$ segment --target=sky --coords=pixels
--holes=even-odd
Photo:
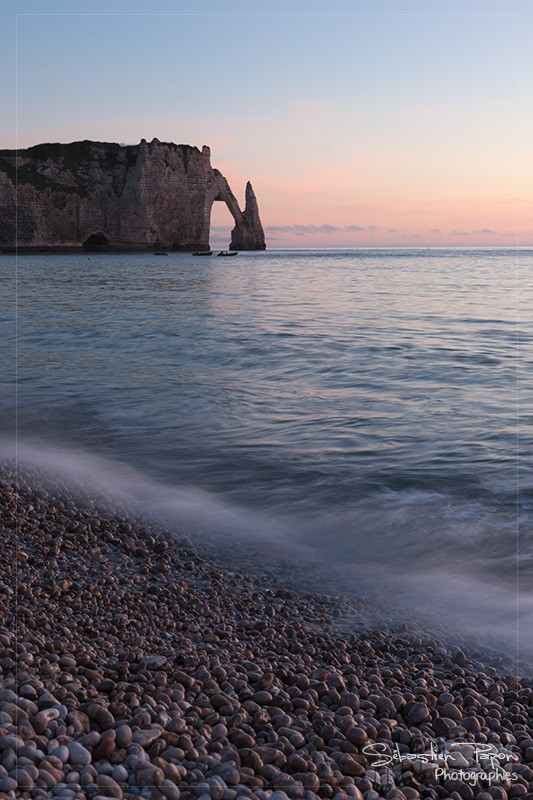
[[[533,246],[533,25],[533,2],[525,0],[194,0],[4,0],[0,12],[4,46],[0,55],[3,113],[0,122],[0,147],[21,148],[47,141],[91,140],[136,143],[142,138],[211,147],[212,164],[223,172],[242,205],[246,180],[252,181],[269,247]],[[225,204],[215,202],[212,217],[212,243],[227,243],[233,222]]]

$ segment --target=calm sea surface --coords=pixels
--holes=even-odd
[[[98,456],[96,469],[116,475],[119,461],[173,496],[176,514],[201,521],[207,509],[249,526],[280,528],[289,540],[310,546],[330,559],[403,576],[403,585],[419,585],[425,603],[451,594],[496,601],[504,624],[513,625],[518,585],[523,623],[531,613],[533,562],[529,511],[533,503],[532,440],[532,291],[533,251],[449,250],[355,250],[246,252],[233,259],[140,255],[39,255],[18,257],[18,289],[15,303],[15,258],[2,257],[2,431],[9,438],[14,432],[15,384],[18,392],[18,431],[21,453],[69,454],[70,459]]]

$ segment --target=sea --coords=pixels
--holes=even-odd
[[[518,655],[533,651],[532,419],[533,249],[412,249],[280,250],[241,253],[235,258],[199,258],[186,254],[42,254],[1,257],[1,455],[62,472],[67,478],[106,488],[169,525],[228,541],[228,535],[286,545],[350,576],[353,591],[372,591],[396,607],[410,607],[473,635],[502,636]]]

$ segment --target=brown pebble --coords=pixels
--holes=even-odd
[[[99,774],[96,779],[96,784],[102,795],[108,797],[123,798],[123,791],[119,784],[111,777],[103,774]]]
[[[360,747],[364,745],[368,742],[368,735],[364,729],[356,726],[352,726],[347,730],[346,735],[347,740],[353,744],[357,747]]]
[[[93,761],[98,761],[102,759],[107,759],[116,749],[116,734],[114,730],[107,730],[102,735],[99,742],[93,750]]]
[[[160,768],[152,767],[148,767],[138,771],[136,774],[136,781],[139,786],[158,786],[164,779],[164,773]]]

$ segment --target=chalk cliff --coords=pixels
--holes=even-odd
[[[80,248],[110,250],[140,250],[160,248],[186,251],[208,249],[212,202],[221,201],[226,203],[235,221],[230,247],[241,250],[265,250],[265,240],[254,193],[249,182],[246,188],[245,208],[243,212],[223,175],[210,164],[210,149],[160,142],[155,138],[150,144],[143,140],[137,146],[85,141],[68,144],[42,144],[23,150],[0,150],[0,250],[9,251],[16,247],[27,250]]]

